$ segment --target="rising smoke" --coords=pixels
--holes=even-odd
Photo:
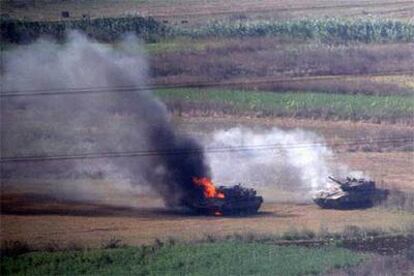
[[[277,129],[259,132],[241,128],[218,131],[201,139],[206,147],[220,147],[253,146],[250,150],[222,153],[207,153],[206,159],[199,143],[188,136],[178,133],[172,126],[165,106],[148,91],[139,91],[131,93],[120,93],[116,88],[128,86],[146,87],[147,63],[138,40],[132,36],[126,37],[119,45],[107,46],[90,40],[80,33],[72,32],[65,43],[61,44],[48,40],[40,40],[33,44],[4,52],[1,73],[2,91],[54,91],[69,92],[75,89],[89,89],[109,88],[109,92],[1,98],[1,157],[72,155],[88,153],[151,151],[168,151],[169,154],[140,157],[33,162],[2,163],[1,182],[19,183],[34,180],[59,183],[50,191],[57,196],[65,196],[71,199],[92,200],[111,193],[106,190],[102,193],[97,180],[104,180],[112,184],[110,189],[127,193],[154,191],[162,196],[165,203],[172,206],[186,205],[184,200],[200,193],[192,183],[192,176],[211,176],[217,184],[233,185],[238,182],[260,189],[264,187],[277,188],[307,194],[325,186],[327,175],[337,174],[337,170],[330,167],[331,150],[323,145],[323,139],[313,133],[300,130],[288,131]],[[254,146],[281,144],[276,148],[260,150]],[[80,178],[88,181],[79,182]]]
[[[183,199],[197,193],[192,182],[192,176],[209,176],[210,172],[204,161],[204,156],[199,145],[189,137],[177,134],[170,124],[166,108],[150,92],[118,93],[116,88],[128,86],[144,87],[147,76],[147,65],[138,40],[132,36],[126,37],[124,41],[113,47],[97,43],[76,32],[71,32],[63,45],[47,40],[40,40],[30,46],[22,46],[4,53],[4,64],[2,68],[2,91],[57,91],[67,92],[76,89],[114,89],[109,93],[105,92],[95,93],[16,97],[4,98],[2,102],[1,134],[2,142],[1,153],[3,157],[70,155],[82,153],[96,153],[138,151],[168,151],[173,153],[168,155],[159,155],[143,158],[117,158],[107,159],[7,163],[2,166],[2,179],[18,178],[57,179],[72,179],[85,177],[110,179],[118,183],[127,178],[129,185],[147,185],[160,194],[168,205],[183,205]],[[182,151],[190,149],[202,152],[198,154],[189,154]],[[93,186],[81,188],[83,193],[87,190],[93,195]]]
[[[290,130],[284,130],[276,128],[264,130],[253,130],[249,128],[236,127],[225,130],[214,131],[211,138],[205,142],[207,147],[227,147],[231,149],[244,149],[239,151],[207,154],[213,177],[217,183],[231,184],[236,182],[251,186],[263,192],[266,199],[271,201],[273,194],[267,192],[277,189],[292,192],[297,200],[310,199],[310,194],[330,186],[326,176],[332,175],[339,176],[361,176],[361,172],[351,171],[345,166],[334,162],[334,153],[326,144],[323,138],[312,132],[300,129]]]

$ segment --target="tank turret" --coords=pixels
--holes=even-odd
[[[361,178],[360,179],[348,177],[344,179],[337,179],[330,176],[329,179],[335,183],[335,184],[325,190],[321,191],[314,195],[313,199],[316,204],[323,208],[342,209],[368,208],[386,199],[388,195],[389,191],[387,190],[377,188],[374,181]]]
[[[192,200],[187,203],[187,206],[199,213],[211,215],[248,215],[257,213],[263,201],[262,197],[257,195],[255,190],[250,188],[245,188],[239,184],[234,186],[229,187],[221,186],[217,188],[217,192],[223,195],[222,197],[216,197],[204,198],[200,200]]]

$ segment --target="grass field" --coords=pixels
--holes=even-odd
[[[2,275],[93,275],[97,274],[102,275],[216,275],[289,275],[319,274],[334,269],[342,268],[356,265],[367,258],[362,254],[356,254],[346,249],[329,246],[318,248],[309,248],[294,246],[278,246],[260,243],[224,242],[217,242],[213,243],[160,245],[151,247],[128,247],[113,249],[100,249],[83,251],[53,252],[41,252],[29,253],[15,257],[2,257],[1,266]]]
[[[251,112],[255,112],[263,115],[323,118],[357,120],[366,120],[410,122],[414,112],[414,97],[410,95],[408,96],[396,96],[349,95],[303,92],[291,92],[279,93],[252,91],[247,91],[208,89],[177,89],[173,90],[161,90],[156,93],[161,99],[171,106],[174,111],[181,108],[183,112],[200,109],[209,112],[220,112],[231,114],[241,114]]]
[[[375,42],[411,42],[414,38],[413,25],[402,21],[384,20],[374,20],[370,19],[362,20],[326,19],[308,20],[278,21],[265,20],[255,21],[247,21],[243,20],[232,22],[214,22],[199,28],[184,29],[180,28],[175,28],[172,32],[177,36],[204,37],[248,37],[275,36],[283,38],[300,39],[315,39],[320,41],[333,43],[346,42],[362,42],[366,43]]]
[[[314,40],[326,43],[367,43],[414,42],[414,25],[409,22],[382,19],[348,20],[332,18],[328,19],[311,20],[307,19],[287,21],[262,20],[258,21],[213,22],[198,28],[169,27],[155,20],[151,17],[137,17],[116,17],[81,20],[44,22],[40,21],[33,22],[14,20],[5,20],[1,22],[2,30],[2,40],[12,43],[29,43],[42,36],[49,36],[61,41],[67,31],[74,29],[85,32],[91,37],[103,42],[110,42],[119,41],[126,32],[134,33],[144,41],[155,41],[167,37],[189,37],[193,38],[212,37],[276,37],[284,39],[309,40]]]

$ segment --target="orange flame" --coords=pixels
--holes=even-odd
[[[194,184],[199,186],[203,188],[203,193],[206,198],[218,198],[222,199],[225,197],[223,193],[218,191],[210,179],[206,177],[193,177],[193,180]]]

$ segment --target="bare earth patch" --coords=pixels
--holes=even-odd
[[[282,234],[293,229],[299,230],[306,229],[312,230],[317,232],[322,230],[337,231],[343,231],[347,225],[355,225],[360,227],[403,230],[411,225],[414,220],[414,214],[401,211],[395,211],[379,208],[347,211],[323,210],[312,204],[274,203],[265,203],[258,215],[250,217],[240,217],[232,218],[195,216],[184,213],[174,212],[161,208],[140,209],[136,208],[121,208],[98,204],[34,202],[25,202],[24,207],[12,206],[9,201],[7,214],[1,214],[2,228],[2,239],[24,241],[34,246],[42,247],[52,243],[68,245],[74,243],[86,246],[99,246],[103,241],[116,237],[129,244],[138,244],[149,243],[158,238],[174,237],[186,240],[200,239],[207,235],[214,235],[218,236],[238,233],[243,234],[249,233],[262,234]],[[29,212],[35,210],[36,214]]]
[[[272,1],[268,0],[256,1],[250,1],[246,0],[240,1],[233,0],[229,1],[205,1],[195,0],[149,1],[145,0],[135,1],[123,1],[95,0],[84,1],[74,0],[67,1],[38,1],[26,3],[22,1],[12,1],[17,3],[4,3],[4,13],[20,18],[28,18],[34,20],[54,20],[61,19],[60,11],[69,11],[72,18],[80,18],[84,15],[92,17],[102,17],[136,15],[152,16],[158,19],[164,19],[170,24],[199,24],[208,20],[228,18],[232,19],[255,18],[273,18],[284,19],[310,17],[339,16],[358,17],[365,16],[389,17],[407,19],[411,19],[413,6],[411,1],[391,1],[387,0],[375,1],[370,0],[362,1],[355,1],[349,0],[333,2],[324,0],[300,1]]]
[[[158,197],[138,195],[130,192],[117,194],[116,185],[102,184],[99,193],[108,192],[108,196],[89,202],[73,199],[56,198],[41,191],[40,186],[27,185],[3,187],[1,198],[1,207],[2,239],[25,241],[32,245],[41,247],[52,243],[65,244],[77,243],[86,246],[100,246],[103,241],[116,237],[129,244],[137,244],[150,243],[156,238],[176,237],[189,240],[201,238],[206,235],[225,235],[237,233],[282,234],[287,231],[308,229],[316,232],[329,230],[339,232],[352,225],[364,228],[404,231],[413,226],[414,213],[389,206],[347,211],[325,210],[311,203],[302,203],[292,200],[290,192],[274,189],[258,191],[265,195],[265,202],[257,216],[232,218],[196,216],[191,214],[165,209]],[[403,126],[345,122],[328,122],[308,120],[280,119],[222,118],[176,118],[175,122],[184,131],[201,129],[207,131],[243,125],[255,128],[267,128],[276,127],[288,129],[300,127],[317,132],[329,141],[345,141],[350,138],[374,135],[399,135],[403,133],[412,133],[412,128]],[[380,186],[409,193],[414,193],[414,179],[412,174],[413,152],[366,152],[359,150],[351,152],[343,148],[337,155],[337,160],[346,164],[354,169],[362,170],[375,179]],[[266,194],[273,194],[279,197],[271,197],[275,202],[266,201]]]

